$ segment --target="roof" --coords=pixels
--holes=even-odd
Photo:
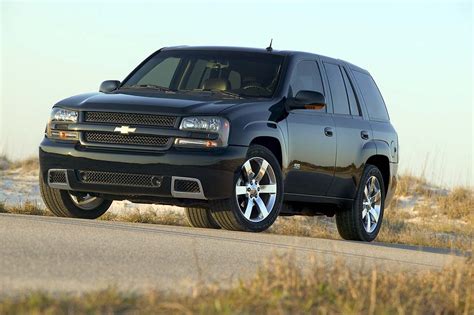
[[[270,53],[280,55],[287,55],[290,54],[286,51],[282,51],[274,50],[274,49],[270,52],[265,49],[267,48],[257,48],[243,47],[221,46],[182,46],[166,47],[162,49],[165,50],[199,50],[220,51],[224,51],[243,52],[266,53]]]
[[[277,50],[273,49],[269,52],[266,48],[256,48],[244,47],[222,46],[189,46],[184,45],[180,46],[165,47],[161,50],[197,50],[220,51],[245,52],[264,53],[269,53],[283,56],[296,55],[316,56],[334,60],[338,60],[346,64],[350,67],[356,70],[367,72],[366,70],[346,61],[325,56],[313,53],[299,51],[285,50]]]

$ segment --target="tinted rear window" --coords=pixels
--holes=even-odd
[[[347,73],[345,69],[341,69],[341,70],[343,74],[345,84],[349,100],[350,107],[352,116],[360,116],[360,112],[358,102],[356,98],[352,83],[350,79],[348,77]]]
[[[388,113],[384,102],[382,96],[375,83],[371,76],[367,74],[356,71],[354,71],[354,75],[363,97],[366,104],[370,119],[388,121],[389,119]]]
[[[328,63],[324,63],[328,79],[331,92],[332,100],[335,114],[342,114],[349,115],[350,113],[348,100],[343,78],[340,69],[338,65]]]

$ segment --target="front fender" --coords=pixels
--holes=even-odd
[[[280,144],[281,149],[282,153],[282,161],[285,166],[287,162],[287,147],[285,141],[284,132],[279,124],[275,122],[271,121],[253,121],[241,126],[240,130],[232,130],[229,140],[229,144],[234,145],[245,146],[249,146],[252,141],[257,138],[262,137],[268,137],[276,139]]]

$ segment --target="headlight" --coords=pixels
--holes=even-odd
[[[53,108],[50,118],[52,122],[69,122],[76,123],[78,118],[78,112],[60,108]]]
[[[78,112],[60,108],[53,108],[50,116],[50,120],[47,126],[46,131],[46,135],[48,138],[61,140],[72,141],[78,141],[79,137],[78,132],[72,131],[68,131],[68,123],[76,123],[78,119]]]
[[[186,117],[182,119],[180,126],[180,130],[192,131],[196,132],[205,133],[215,136],[210,139],[199,139],[198,137],[188,138],[177,138],[175,141],[175,145],[181,147],[206,147],[210,148],[215,147],[226,147],[228,144],[228,140],[230,125],[227,119],[220,117],[215,117],[204,116],[200,117]]]
[[[228,122],[225,119],[217,117],[184,117],[179,128],[182,130],[204,131],[211,132],[217,132],[221,129],[224,122]]]

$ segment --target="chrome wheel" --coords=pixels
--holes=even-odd
[[[77,207],[83,210],[93,210],[95,209],[103,203],[103,199],[101,198],[95,197],[88,194],[72,195],[74,194],[69,193],[71,200],[74,204]]]
[[[240,176],[236,184],[235,191],[237,203],[244,217],[251,222],[260,222],[267,218],[273,209],[277,198],[277,184],[275,172],[269,163],[264,159],[260,157],[253,157],[245,162],[242,167]]]
[[[367,181],[364,187],[363,207],[362,212],[362,221],[364,228],[366,232],[371,233],[376,229],[378,224],[381,210],[382,198],[382,194],[379,180],[374,176],[370,176]]]

